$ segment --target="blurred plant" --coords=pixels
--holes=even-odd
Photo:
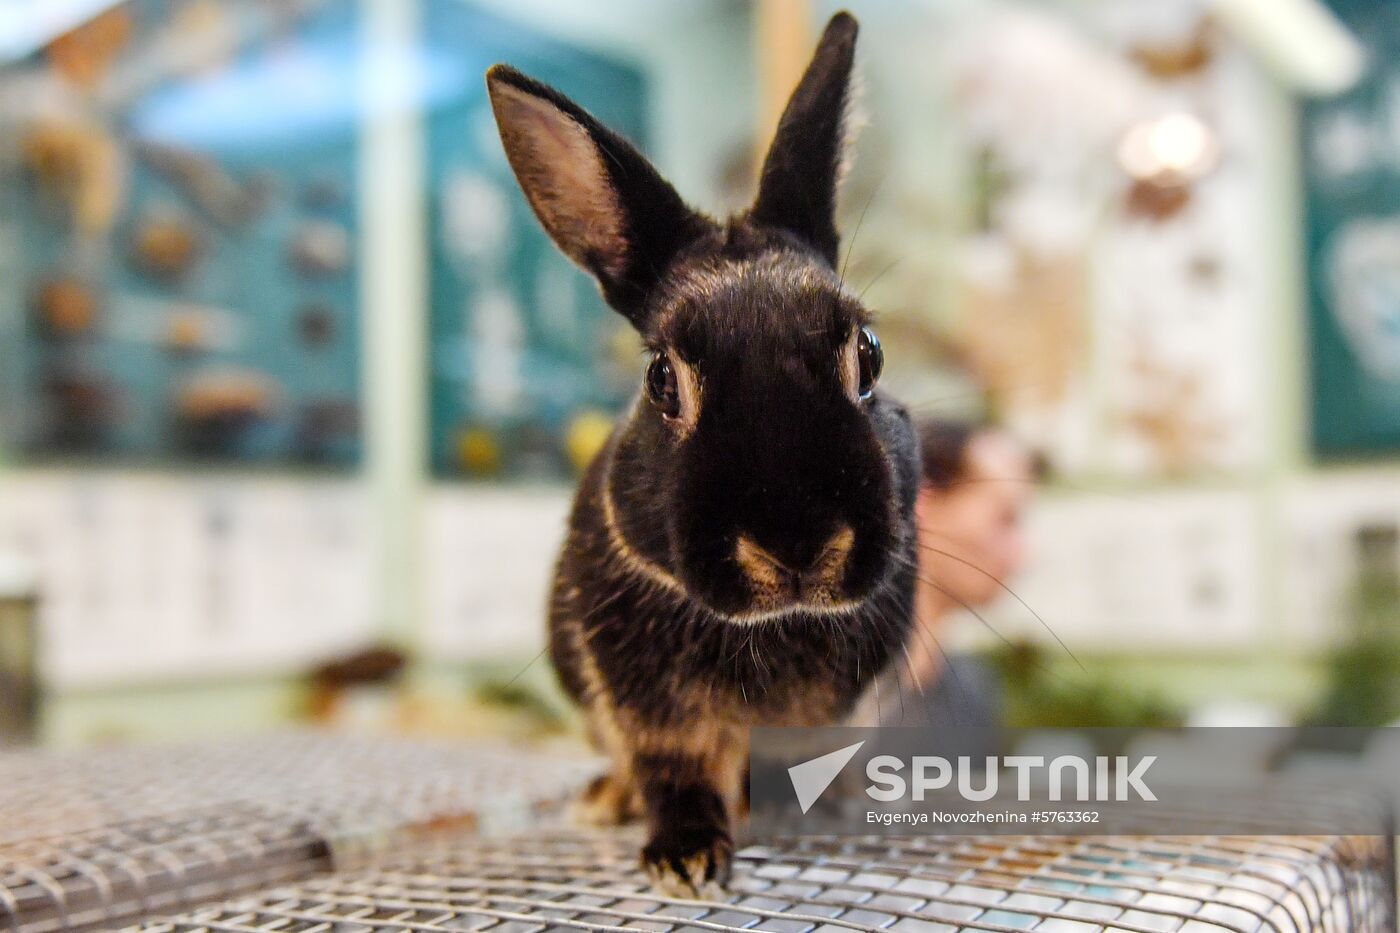
[[[1330,656],[1328,686],[1317,709],[1309,718],[1310,724],[1340,726],[1386,726],[1400,722],[1400,530],[1394,525],[1366,525],[1356,531],[1357,571],[1351,594],[1351,631],[1348,641],[1336,649]]]
[[[991,656],[1001,673],[1005,687],[1005,725],[1010,728],[1140,727],[1147,728],[1175,727],[1184,724],[1184,712],[1156,694],[1101,673],[1063,674],[1043,647],[1023,642],[1000,649]]]

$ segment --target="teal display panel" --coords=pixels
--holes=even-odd
[[[1301,131],[1306,189],[1312,437],[1315,454],[1324,459],[1400,454],[1400,4],[1391,0],[1332,0],[1331,6],[1366,46],[1367,70],[1358,85],[1336,97],[1306,101],[1302,106]]]
[[[624,62],[568,45],[454,0],[428,0],[424,13],[431,274],[431,454],[434,473],[440,477],[563,478],[579,468],[612,417],[634,392],[642,365],[639,349],[622,318],[605,307],[593,282],[565,259],[542,232],[513,179],[494,126],[484,84],[484,71],[495,62],[506,62],[566,92],[596,116],[646,149],[646,86],[641,72]]]
[[[0,74],[8,102],[3,118],[15,151],[0,180],[8,254],[4,315],[19,338],[0,346],[0,367],[12,369],[5,396],[6,447],[24,460],[169,464],[189,463],[353,466],[360,453],[356,190],[360,40],[355,0],[274,4],[252,0],[134,0],[104,13],[75,33]]]

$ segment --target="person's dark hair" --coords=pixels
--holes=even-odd
[[[925,484],[939,490],[946,490],[962,478],[966,470],[967,450],[974,437],[983,430],[982,426],[969,422],[938,418],[924,418],[917,425],[922,462],[923,480]]]

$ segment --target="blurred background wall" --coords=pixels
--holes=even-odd
[[[63,745],[121,736],[258,729],[307,717],[360,719],[398,728],[451,732],[549,730],[562,722],[542,648],[544,594],[573,481],[637,386],[643,360],[634,336],[539,232],[508,172],[485,105],[482,71],[502,59],[557,85],[639,143],[687,198],[716,211],[741,208],[778,109],[833,4],[811,0],[566,3],[555,0],[133,0],[117,3],[8,0],[0,15],[0,647],[13,695],[37,693],[37,735]],[[996,605],[959,623],[953,646],[992,654],[1008,673],[1012,715],[1081,723],[1393,720],[1400,574],[1400,80],[1392,70],[1400,17],[1385,0],[1058,0],[892,0],[847,4],[863,22],[864,129],[842,203],[850,283],[880,315],[893,389],[921,415],[991,420],[1019,436],[1046,466],[1030,518],[1028,570]]]

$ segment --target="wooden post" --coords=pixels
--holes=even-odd
[[[801,77],[811,53],[811,0],[758,0],[755,12],[755,50],[760,93],[755,143],[757,150],[755,164],[760,166],[788,98]]]

